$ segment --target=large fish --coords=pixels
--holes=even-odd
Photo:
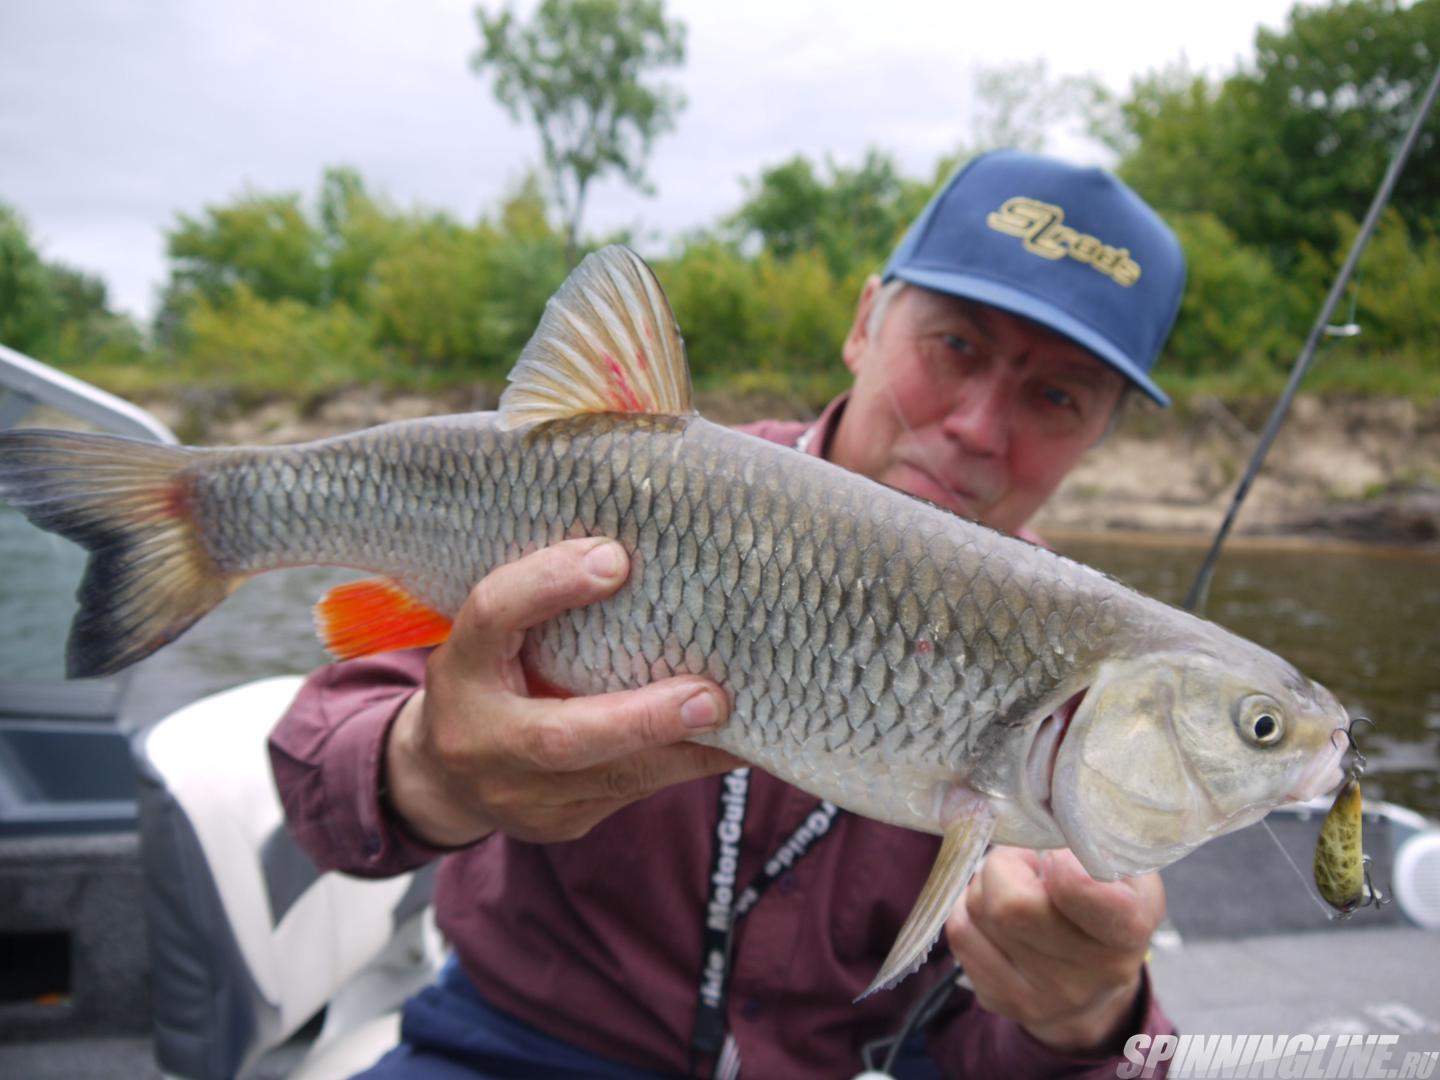
[[[323,637],[339,656],[440,642],[472,585],[494,567],[569,536],[615,536],[632,554],[629,581],[609,600],[563,615],[529,633],[526,659],[547,682],[577,693],[612,691],[683,672],[711,676],[734,698],[729,724],[702,739],[858,814],[944,836],[937,863],[871,990],[898,980],[923,958],[989,842],[1073,849],[1092,876],[1104,879],[1161,868],[1210,838],[1254,821],[1279,802],[1310,797],[1336,784],[1347,716],[1332,696],[1265,649],[1135,592],[1088,568],[806,455],[706,422],[694,413],[682,343],[664,294],[643,261],[621,247],[590,255],[551,302],[496,412],[397,423],[307,445],[259,449],[175,449],[102,436],[24,430],[0,435],[0,494],[38,523],[91,549],[67,656],[72,677],[113,673],[170,642],[253,573],[304,563],[360,567],[383,577],[334,589],[318,606]]]

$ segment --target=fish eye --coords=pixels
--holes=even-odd
[[[1242,737],[1251,744],[1260,747],[1274,746],[1283,739],[1285,728],[1282,713],[1273,701],[1266,698],[1250,698],[1241,704],[1237,717],[1237,726]]]

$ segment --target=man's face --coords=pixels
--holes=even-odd
[[[833,462],[1007,532],[1015,532],[1035,513],[1084,452],[1103,435],[1123,388],[1123,377],[1076,344],[1023,318],[983,305],[908,285],[894,298],[874,335],[867,324],[879,281],[873,278],[862,297],[843,355],[856,381],[828,454]]]

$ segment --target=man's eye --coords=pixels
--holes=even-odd
[[[968,356],[975,354],[975,348],[970,341],[960,336],[952,334],[947,334],[943,336],[944,343],[948,348]]]
[[[1041,394],[1047,402],[1058,407],[1066,408],[1071,407],[1075,404],[1075,400],[1071,394],[1059,387],[1044,387]]]

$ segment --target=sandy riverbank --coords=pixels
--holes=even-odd
[[[1235,526],[1235,536],[1320,538],[1440,547],[1440,406],[1424,410],[1405,400],[1327,400],[1300,396],[1248,495]],[[1270,410],[1270,402],[1235,411],[1211,399],[1174,415],[1154,411],[1133,417],[1117,434],[1089,454],[1034,523],[1041,530],[1131,530],[1210,535],[1220,525]]]
[[[1235,529],[1236,537],[1303,538],[1440,548],[1440,403],[1427,408],[1399,399],[1323,399],[1300,396],[1247,499]],[[1163,411],[1140,405],[1115,434],[1088,455],[1033,524],[1043,533],[1133,532],[1205,537],[1218,528],[1271,405],[1267,401],[1227,407],[1214,399],[1194,401],[1187,408]],[[493,390],[458,391],[436,397],[385,394],[370,388],[336,394],[302,412],[294,402],[277,401],[228,415],[197,401],[152,400],[143,404],[174,428],[211,445],[292,442],[344,432],[390,420],[494,407]],[[804,404],[782,398],[701,394],[701,413],[718,422],[733,423],[765,416],[804,416]]]

